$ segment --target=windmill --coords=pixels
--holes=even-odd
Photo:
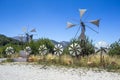
[[[78,56],[81,54],[84,56],[84,54],[85,54],[87,50],[86,45],[86,37],[85,33],[86,31],[86,27],[87,27],[93,31],[97,33],[99,33],[92,28],[87,25],[88,21],[87,23],[83,20],[82,19],[84,14],[86,13],[87,9],[79,9],[80,15],[80,24],[74,24],[70,22],[67,22],[67,28],[71,28],[75,26],[79,26],[79,27],[75,36],[75,38],[81,28],[81,32],[78,38],[80,41],[80,46],[79,46],[76,44],[72,44],[69,48],[69,50],[70,54],[71,54],[77,57]],[[99,27],[99,24],[100,20],[98,19],[94,20],[90,20],[89,23],[91,23],[98,27]]]
[[[36,32],[36,29],[34,27],[32,30],[28,31],[28,29],[24,28],[22,29],[25,34],[26,40],[26,42],[31,42],[33,38],[33,34],[34,36],[33,32]]]
[[[37,50],[39,50],[39,54],[43,55],[47,54],[48,50],[46,46],[44,45],[40,45],[39,49]]]
[[[63,52],[63,46],[60,44],[56,45],[55,44],[54,50],[54,54],[58,55],[59,57]]]
[[[70,55],[75,56],[78,58],[78,57],[80,54],[82,49],[81,48],[79,44],[75,42],[73,42],[68,48]]]
[[[99,33],[87,25],[85,23],[82,19],[83,16],[87,10],[88,9],[79,9],[80,15],[80,24],[74,24],[70,22],[67,22],[67,28],[71,28],[75,26],[79,25],[79,26],[78,30],[75,36],[75,38],[81,27],[81,33],[79,37],[79,38],[81,41],[85,41],[86,39],[85,33],[86,29],[86,27],[87,27],[97,33]],[[98,28],[99,26],[99,24],[100,20],[99,19],[88,21],[91,23],[97,26]]]

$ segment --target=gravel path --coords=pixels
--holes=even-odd
[[[42,65],[35,65],[29,64],[25,64],[21,63],[23,64],[17,63],[18,64],[14,63],[6,63],[4,64],[0,64],[0,80],[120,80],[120,75],[119,73],[115,73],[103,71],[96,71],[84,69],[78,68],[80,69],[69,68],[57,67],[53,66],[42,68]]]

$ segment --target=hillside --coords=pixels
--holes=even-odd
[[[21,42],[15,39],[8,37],[4,35],[0,34],[0,46],[4,46],[8,44],[21,44]]]

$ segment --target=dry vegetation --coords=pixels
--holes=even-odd
[[[120,56],[112,56],[104,55],[102,59],[102,64],[100,61],[100,55],[92,55],[78,58],[74,57],[72,57],[69,55],[56,56],[56,55],[49,54],[45,56],[35,55],[37,56],[31,55],[28,59],[28,61],[31,62],[38,62],[39,64],[54,65],[61,65],[71,67],[81,67],[96,68],[103,68],[111,71],[112,70],[116,71],[120,71]]]

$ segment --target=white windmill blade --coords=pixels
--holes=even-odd
[[[67,28],[70,28],[75,26],[77,25],[70,22],[67,22]]]
[[[89,22],[97,26],[98,28],[99,26],[99,24],[100,20],[99,19],[95,20],[92,20]]]
[[[82,18],[82,17],[85,13],[87,10],[88,9],[79,9],[80,14],[80,18]]]
[[[24,26],[22,29],[23,32],[26,32],[27,30],[26,26],[25,28]]]
[[[48,51],[46,46],[44,45],[40,45],[39,49],[37,50],[39,50],[39,54],[43,55],[47,54]]]
[[[55,44],[54,50],[54,54],[58,55],[58,56],[62,54],[63,50],[63,46],[61,44],[57,44],[56,46]]]
[[[81,51],[81,48],[79,44],[77,43],[72,43],[68,48],[70,55],[75,56],[80,55]]]

